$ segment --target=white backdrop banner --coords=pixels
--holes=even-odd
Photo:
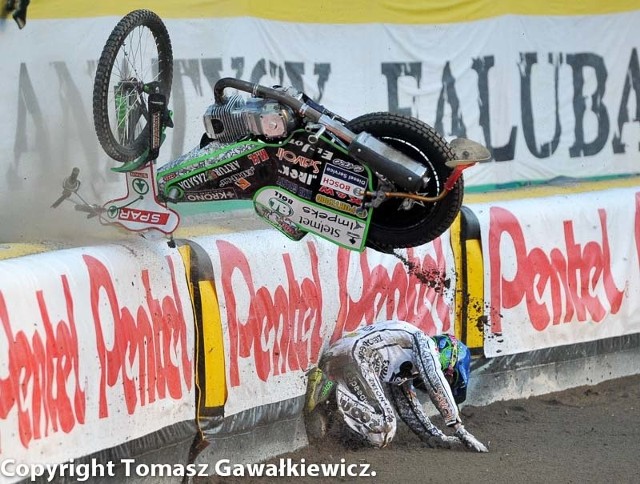
[[[161,164],[198,144],[203,128],[202,115],[213,100],[213,84],[222,76],[233,76],[268,85],[281,84],[299,87],[332,110],[348,118],[378,110],[411,114],[433,125],[447,137],[466,136],[489,145],[495,159],[465,172],[467,187],[489,187],[506,184],[544,181],[559,177],[587,178],[638,173],[640,90],[639,38],[635,34],[640,18],[640,11],[584,16],[532,16],[508,15],[474,21],[439,24],[306,24],[242,17],[231,18],[165,19],[174,45],[175,77],[171,102],[176,124],[161,152]],[[89,194],[102,197],[116,176],[107,170],[112,163],[98,147],[92,124],[92,86],[97,60],[119,16],[57,20],[34,20],[23,30],[8,27],[0,31],[0,105],[4,107],[0,125],[0,188],[5,206],[15,213],[40,202],[42,211],[51,203],[44,195],[59,190],[60,180],[72,166],[79,166]]]
[[[637,296],[640,292],[640,192],[636,189],[619,189],[572,195],[487,204],[469,205],[480,221],[485,270],[485,299],[490,308],[484,346],[485,354],[490,357],[601,339],[640,332],[640,303]]]

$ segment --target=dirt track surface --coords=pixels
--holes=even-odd
[[[315,483],[324,482],[419,483],[632,483],[640,482],[640,375],[533,398],[494,403],[484,407],[464,407],[461,416],[468,430],[489,447],[489,454],[427,448],[403,425],[390,446],[384,449],[359,448],[349,450],[338,442],[325,442],[281,457],[299,462],[303,457],[307,463],[340,463],[344,457],[346,464],[368,463],[376,477],[342,478],[303,477],[291,478],[224,478],[218,477],[195,481],[199,484],[277,482]],[[278,458],[268,463],[279,464]]]

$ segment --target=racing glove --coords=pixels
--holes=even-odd
[[[463,443],[459,438],[455,436],[451,436],[440,433],[440,434],[427,437],[420,437],[426,445],[432,448],[459,449],[463,447]]]
[[[469,450],[477,452],[488,452],[487,447],[478,440],[461,425],[456,429],[456,430],[454,435],[462,441],[463,445]]]

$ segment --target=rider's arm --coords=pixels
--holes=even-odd
[[[417,398],[410,381],[406,381],[401,385],[389,385],[389,392],[399,416],[405,423],[423,442],[432,447],[449,447],[461,441],[457,438],[447,436],[433,424],[423,410],[422,404]]]
[[[463,427],[459,414],[458,408],[453,397],[450,387],[441,369],[438,352],[432,339],[421,333],[415,333],[413,345],[416,357],[416,364],[424,385],[424,389],[429,396],[432,402],[442,416],[447,426],[453,427],[456,437],[460,439],[468,449],[480,452],[488,452],[487,448]]]
[[[457,405],[454,399],[449,385],[441,369],[439,357],[435,344],[432,339],[421,333],[414,334],[413,348],[415,355],[416,365],[423,383],[423,389],[429,396],[434,405],[443,418],[447,426],[454,427],[461,422]]]

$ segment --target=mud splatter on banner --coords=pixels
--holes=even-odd
[[[239,234],[197,238],[197,243],[208,253],[213,265],[225,342],[229,394],[225,406],[225,415],[231,415],[259,404],[263,405],[304,395],[306,385],[305,373],[317,363],[322,350],[332,341],[362,325],[378,320],[396,318],[407,320],[430,334],[453,330],[454,312],[455,271],[448,233],[429,244],[402,251],[402,259],[370,250],[360,253],[351,252],[310,236],[299,242],[291,242],[275,232],[272,237],[264,234],[259,245],[250,242],[256,235]]]

